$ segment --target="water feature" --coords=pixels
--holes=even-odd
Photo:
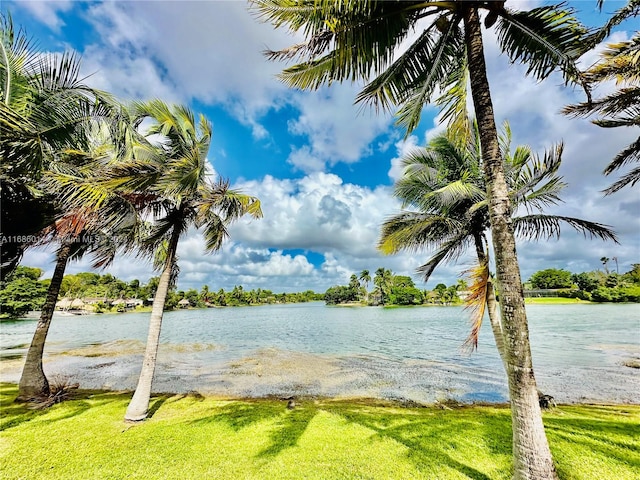
[[[507,401],[506,381],[487,321],[482,328],[478,352],[468,353],[460,348],[469,330],[466,311],[459,307],[376,308],[328,307],[321,303],[168,311],[164,318],[154,390],[178,392],[195,391],[223,396],[306,395],[335,396],[358,396],[430,402],[451,398],[463,401]],[[640,360],[640,308],[636,305],[532,305],[527,307],[536,373],[540,390],[554,396],[559,402],[640,403],[640,369],[629,367]],[[150,313],[54,316],[46,347],[45,370],[50,378],[62,375],[86,388],[134,389],[138,377]],[[0,380],[17,382],[24,357],[37,321],[33,319],[0,323]]]

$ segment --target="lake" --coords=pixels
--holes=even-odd
[[[206,394],[249,397],[303,395],[337,397],[368,397],[430,403],[443,400],[503,402],[507,400],[506,380],[487,320],[482,327],[478,350],[472,353],[460,349],[469,331],[468,315],[462,307],[381,308],[377,307],[329,307],[319,303],[174,311],[165,313],[154,386],[154,392],[198,392]],[[541,391],[554,396],[557,402],[640,403],[640,369],[624,365],[640,362],[640,305],[527,305],[536,377]],[[54,316],[45,350],[45,371],[50,379],[60,375],[86,388],[134,389],[141,364],[150,313]],[[36,319],[0,323],[0,380],[17,383],[26,351],[36,324]]]

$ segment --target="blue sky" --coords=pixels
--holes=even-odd
[[[205,257],[198,232],[189,232],[180,245],[180,288],[230,288],[237,284],[281,291],[314,290],[323,291],[331,285],[347,283],[350,274],[383,266],[401,274],[411,274],[428,257],[428,252],[383,257],[375,249],[381,222],[400,208],[392,193],[402,154],[442,130],[433,108],[425,108],[420,126],[408,137],[393,125],[393,117],[352,106],[359,85],[342,84],[311,93],[289,90],[274,77],[284,65],[266,61],[261,52],[266,48],[279,49],[303,39],[258,22],[249,13],[243,1],[153,2],[3,1],[1,6],[35,39],[42,50],[58,52],[72,49],[81,54],[88,84],[111,92],[124,100],[158,98],[190,105],[195,111],[204,113],[215,127],[208,159],[219,174],[230,179],[234,186],[261,198],[265,215],[260,221],[242,221],[231,229],[231,239],[219,254]],[[559,241],[518,244],[523,279],[542,268],[563,268],[577,273],[601,268],[600,257],[617,257],[621,273],[639,261],[639,194],[630,188],[606,199],[599,192],[614,180],[600,173],[616,152],[632,141],[637,132],[600,129],[583,120],[568,119],[557,113],[564,105],[581,100],[580,93],[564,86],[558,76],[540,84],[525,77],[521,66],[511,66],[497,50],[491,31],[486,36],[489,74],[498,121],[510,120],[515,143],[527,143],[538,151],[564,140],[565,152],[561,173],[568,184],[563,203],[552,212],[610,224],[620,235],[621,245],[586,239],[567,230]],[[120,278],[146,281],[153,272],[145,261],[121,259],[109,269]],[[436,271],[425,288],[433,288],[438,282],[453,283],[472,260],[463,257],[457,265],[443,266]],[[603,23],[607,15],[596,12],[595,1],[570,2],[590,26]],[[22,263],[53,271],[51,249],[29,251]],[[628,20],[608,40],[626,40],[638,26]],[[88,260],[69,266],[69,272],[88,270]],[[538,4],[531,1],[509,1],[507,5],[525,7]],[[606,1],[605,12],[621,6],[621,2]],[[596,60],[597,53],[589,53],[583,61],[586,66]]]

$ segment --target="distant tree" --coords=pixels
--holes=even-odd
[[[604,269],[606,274],[609,274],[608,263],[610,260],[610,258],[606,257],[601,257],[600,260],[603,265]]]
[[[375,276],[373,282],[376,287],[376,291],[380,298],[380,304],[385,305],[388,301],[391,291],[393,275],[391,270],[380,267],[376,271]]]
[[[395,275],[394,277],[393,275],[392,283],[394,287],[408,287],[415,288],[415,285],[413,281],[410,276]]]
[[[435,286],[434,291],[436,294],[437,299],[438,298],[439,302],[443,304],[446,303],[447,297],[447,287],[444,283],[440,283]]]
[[[546,270],[539,271],[533,274],[530,279],[532,286],[539,289],[551,289],[570,288],[572,285],[572,273],[561,269],[544,269]]]
[[[6,281],[1,283],[0,294],[0,314],[10,317],[20,317],[30,311],[38,310],[43,306],[46,296],[48,283],[38,280],[42,274],[42,270],[37,268],[18,266],[13,272],[6,277]]]
[[[358,300],[358,290],[350,286],[332,286],[325,292],[324,297],[325,302],[329,305],[333,305],[343,303],[354,302]]]
[[[208,285],[204,285],[201,289],[199,297],[202,302],[206,304],[211,302],[210,301],[211,293],[210,293]]]
[[[624,276],[629,278],[630,283],[640,283],[640,264],[636,263],[637,264],[632,264],[632,269],[628,272],[625,273]]]
[[[7,281],[12,281],[21,278],[28,278],[35,281],[39,280],[43,273],[44,273],[42,269],[35,267],[22,266],[18,266],[12,273],[7,276]]]
[[[363,284],[364,295],[365,301],[369,302],[368,301],[369,294],[368,289],[368,285],[370,281],[371,283],[371,278],[369,270],[365,269],[360,272],[359,278]]]
[[[571,281],[577,285],[579,289],[585,292],[591,292],[597,289],[601,285],[601,281],[596,274],[584,272],[579,274],[575,274],[571,276]]]

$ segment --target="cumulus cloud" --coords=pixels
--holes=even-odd
[[[341,84],[326,88],[312,94],[299,94],[294,96],[292,100],[300,114],[288,123],[289,132],[294,135],[305,137],[309,143],[307,152],[313,157],[330,165],[340,162],[351,163],[359,161],[373,152],[372,142],[379,136],[388,132],[392,124],[392,117],[384,114],[377,115],[371,110],[353,105],[358,89],[356,85]],[[297,157],[289,160],[295,165],[300,166],[295,161]]]

